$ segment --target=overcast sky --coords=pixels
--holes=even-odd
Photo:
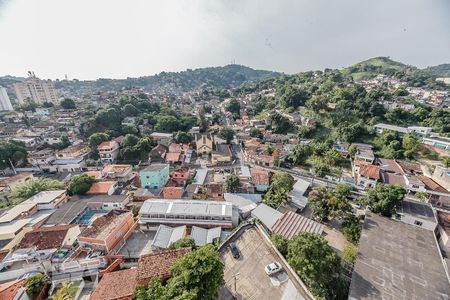
[[[163,71],[179,71],[190,68],[225,65],[232,61],[255,68],[280,71],[291,73],[313,69],[338,68],[375,56],[389,56],[396,60],[421,67],[443,63],[450,63],[450,0],[228,0],[17,0],[0,0],[0,75],[10,75],[25,76],[28,70],[33,70],[40,78],[63,78],[66,73],[71,78],[85,79],[106,78],[120,78],[150,75]]]

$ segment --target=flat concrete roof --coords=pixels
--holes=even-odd
[[[361,236],[357,260],[354,270],[348,299],[448,299],[450,295],[450,286],[433,232],[424,229],[370,213],[367,213]]]

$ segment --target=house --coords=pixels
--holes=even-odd
[[[450,191],[450,168],[445,168],[441,166],[436,166],[434,171],[432,175],[432,179],[447,190]]]
[[[308,199],[305,195],[311,183],[302,179],[298,179],[295,183],[293,187],[293,189],[289,194],[290,200],[290,204],[296,208],[300,210],[302,210],[306,207],[308,200]]]
[[[215,165],[223,163],[231,162],[232,158],[232,154],[230,148],[230,146],[226,144],[217,144],[216,146],[216,150],[212,151],[211,161],[212,165]]]
[[[266,170],[261,168],[251,168],[250,173],[251,171],[251,175],[252,181],[255,186],[256,191],[263,192],[267,191],[269,187],[270,183],[269,181],[270,179],[269,171]]]
[[[182,168],[175,170],[171,171],[169,176],[171,180],[175,181],[176,182],[180,185],[185,185],[187,181],[190,177],[190,172],[189,168]]]
[[[437,210],[436,213],[438,224],[436,232],[436,238],[438,242],[441,249],[448,255],[450,254],[450,213],[442,211]]]
[[[429,145],[439,150],[450,151],[450,138],[443,137],[441,136],[436,135],[432,136],[424,137],[422,141],[425,145]]]
[[[86,195],[113,195],[114,193],[118,187],[118,182],[116,181],[103,181],[99,182],[94,182],[90,188],[86,193]]]
[[[169,178],[169,164],[153,164],[140,171],[140,182],[142,187],[146,189],[160,189],[165,186],[166,183]]]
[[[349,294],[349,299],[445,299],[450,297],[450,286],[441,255],[437,245],[433,231],[403,223],[368,212],[366,215],[359,243],[357,259],[354,267]]]
[[[116,211],[114,210],[94,220],[92,224],[81,232],[77,239],[80,245],[80,246],[92,249],[95,251],[101,251],[107,254],[113,253],[124,244],[126,240],[136,227],[134,220],[131,212]]]
[[[155,141],[159,144],[161,144],[167,146],[170,144],[173,138],[173,135],[174,134],[153,132],[150,135],[154,141]]]
[[[67,193],[66,195],[66,190],[56,190],[52,191],[42,191],[26,200],[20,204],[36,204],[38,210],[51,209],[57,208],[63,203],[67,202],[68,198]]]
[[[168,152],[168,147],[162,144],[158,144],[158,145],[152,148],[149,155],[150,160],[153,164],[153,162],[160,163],[164,161],[165,157]]]
[[[219,226],[223,228],[231,228],[237,225],[237,216],[233,214],[232,204],[224,201],[219,202],[215,201],[189,200],[172,200],[157,199],[145,201],[141,207],[139,213],[139,223],[142,230],[156,230],[158,226],[162,224],[170,226],[182,225],[203,227],[208,228]]]
[[[397,215],[400,220],[405,223],[423,228],[429,230],[434,231],[437,225],[437,221],[434,213],[432,209],[430,204],[422,202],[406,199],[404,199],[401,204],[401,207],[397,211]]]
[[[132,300],[137,284],[137,271],[136,267],[131,269],[125,269],[117,271],[104,274],[93,292],[90,297],[90,300]]]
[[[186,254],[192,252],[191,248],[178,248],[180,249],[162,251],[155,253],[144,255],[139,258],[137,270],[137,284],[146,286],[151,280],[155,278],[159,278],[160,280],[165,281],[171,277],[171,268],[179,258]]]
[[[100,144],[97,148],[101,160],[103,164],[111,164],[115,162],[119,154],[120,146],[119,142],[115,141],[116,140],[112,140],[110,141],[105,141]]]
[[[74,224],[72,225],[58,225],[50,227],[42,227],[26,233],[20,243],[15,247],[15,251],[22,250],[32,249],[35,254],[42,256],[48,256],[52,254],[61,247],[71,247],[80,233],[80,229],[78,225]]]
[[[56,159],[55,151],[51,149],[46,148],[41,150],[30,152],[28,156],[28,161],[31,165],[39,167],[42,171],[47,172],[56,171],[56,167],[52,166],[52,162]]]
[[[132,179],[134,174],[133,173],[132,166],[127,164],[111,164],[105,166],[102,171],[102,176],[107,179],[116,180],[120,183],[126,183]]]
[[[373,147],[372,145],[364,144],[355,144],[355,143],[351,145],[354,145],[357,149],[357,151],[355,155],[355,160],[361,161],[364,162],[371,164],[374,162],[375,158],[375,157],[374,153],[372,149]]]
[[[165,158],[166,162],[173,164],[177,163],[181,163],[182,162],[184,157],[182,153],[180,152],[170,152],[166,154]]]
[[[56,159],[71,159],[84,158],[89,153],[89,149],[87,146],[83,145],[72,145],[64,149],[57,151],[55,155],[56,155]]]
[[[206,186],[206,198],[212,200],[223,200],[224,190],[223,185],[222,183],[218,183],[212,182],[213,183],[208,183]]]
[[[283,214],[283,216],[276,221],[270,229],[273,234],[279,235],[288,240],[292,239],[296,235],[302,232],[314,233],[315,234],[322,235],[324,229],[324,225],[291,211],[288,211]]]
[[[212,135],[210,134],[206,134],[200,135],[202,134],[197,134],[195,137],[195,141],[196,145],[197,153],[200,156],[208,155],[212,153],[213,149],[214,139]]]
[[[160,225],[151,243],[152,249],[156,250],[167,249],[173,243],[187,236],[187,227],[184,225],[176,227],[171,227],[164,225]]]
[[[237,208],[242,219],[244,219],[248,217],[253,209],[255,209],[260,202],[262,201],[262,197],[261,194],[255,194],[233,193],[224,193],[224,200],[233,204],[233,207]]]
[[[167,199],[181,199],[184,193],[184,188],[182,187],[167,187],[169,186],[162,188],[161,194],[162,198]]]
[[[29,299],[29,298],[24,287],[25,279],[17,279],[10,281],[0,284],[0,299],[5,300],[25,300]]]
[[[207,244],[218,243],[220,239],[221,233],[221,227],[218,227],[207,229],[195,226],[192,226],[190,237],[195,241],[195,245],[198,246],[206,245]]]
[[[378,166],[373,165],[360,161],[355,161],[354,163],[353,170],[357,185],[361,186],[365,188],[370,188],[375,187],[376,183],[380,180],[381,176],[380,175],[380,170]]]

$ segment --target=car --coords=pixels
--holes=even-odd
[[[266,274],[270,276],[275,274],[281,271],[282,269],[281,265],[277,262],[273,262],[265,266],[265,270]]]
[[[232,254],[233,258],[238,259],[240,258],[240,252],[235,244],[236,243],[230,243],[228,247],[229,249]]]

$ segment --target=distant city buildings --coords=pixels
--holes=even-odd
[[[13,109],[11,102],[9,98],[6,90],[4,87],[0,86],[0,111],[12,111]]]
[[[18,103],[22,104],[26,101],[30,101],[36,103],[41,104],[45,102],[58,103],[58,96],[55,88],[51,80],[41,80],[35,76],[34,72],[29,72],[29,77],[23,82],[14,84],[14,87],[17,98]]]

